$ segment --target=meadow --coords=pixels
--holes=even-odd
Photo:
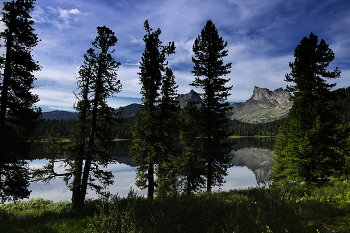
[[[188,196],[182,195],[160,199],[156,197],[152,202],[130,190],[128,197],[121,197],[112,195],[99,199],[88,199],[83,210],[72,210],[69,202],[55,202],[38,198],[27,201],[21,201],[0,205],[0,232],[83,232],[87,233],[94,232],[250,232],[350,232],[350,183],[334,182],[321,186],[316,186],[292,184],[280,186],[274,185],[257,187],[253,188],[209,193],[204,192]]]

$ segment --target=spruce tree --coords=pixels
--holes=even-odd
[[[155,169],[163,159],[161,132],[160,131],[159,115],[160,91],[165,70],[167,64],[165,62],[166,58],[165,56],[175,52],[174,42],[162,47],[159,37],[162,30],[158,29],[155,31],[150,27],[146,19],[144,26],[146,33],[144,37],[145,47],[142,58],[139,75],[141,84],[142,104],[139,111],[136,115],[136,120],[132,129],[133,135],[133,144],[131,148],[131,154],[133,157],[133,164],[138,165],[136,179],[137,177],[136,185],[142,189],[147,188],[148,190],[148,198],[153,199],[154,193],[154,189],[157,185],[154,179]]]
[[[224,182],[223,179],[227,174],[227,169],[232,166],[228,154],[230,146],[227,140],[228,136],[227,129],[229,125],[226,117],[226,113],[229,108],[229,103],[225,101],[230,94],[229,92],[233,86],[227,87],[224,85],[231,79],[226,79],[222,77],[230,73],[231,63],[224,64],[223,58],[227,56],[228,52],[225,48],[228,44],[219,35],[215,26],[211,20],[208,20],[200,35],[196,39],[193,46],[193,51],[195,55],[192,59],[194,65],[192,73],[196,76],[195,80],[190,85],[201,88],[204,93],[200,93],[202,100],[201,112],[202,122],[201,128],[203,133],[201,140],[203,148],[203,157],[206,163],[206,172],[205,176],[207,180],[207,192],[211,191],[212,186],[216,185],[220,185]]]
[[[178,95],[176,91],[177,87],[173,73],[170,68],[166,67],[164,76],[163,77],[160,95],[160,101],[158,107],[159,114],[158,117],[158,121],[159,125],[157,134],[160,135],[161,155],[160,161],[156,173],[157,177],[156,181],[158,185],[156,191],[157,197],[163,197],[167,195],[177,195],[180,184],[179,181],[180,181],[178,169],[178,164],[182,161],[180,161],[179,132],[180,129],[179,124],[179,118],[178,116],[180,109],[179,103],[176,99]]]
[[[116,71],[120,64],[111,55],[114,51],[113,47],[118,42],[113,31],[104,26],[102,27],[97,27],[98,35],[92,44],[94,48],[90,48],[84,56],[84,63],[80,68],[77,80],[79,94],[76,94],[78,101],[75,107],[78,112],[78,116],[75,122],[75,130],[63,157],[53,155],[53,159],[49,161],[51,163],[43,169],[35,171],[33,175],[47,181],[57,176],[63,176],[68,185],[72,191],[72,208],[83,208],[85,197],[87,193],[87,188],[93,189],[100,194],[106,186],[113,184],[113,176],[111,172],[103,170],[100,166],[105,167],[109,164],[116,162],[108,150],[111,142],[114,138],[113,126],[119,119],[119,115],[116,110],[108,106],[107,101],[108,98],[121,91],[121,84],[117,77]],[[45,169],[54,167],[56,161],[62,161],[67,167],[66,172],[61,174],[55,173],[53,169]],[[73,180],[72,183],[67,183],[72,176]],[[95,179],[99,181],[99,184],[95,183]]]
[[[333,171],[339,169],[341,159],[339,155],[335,150],[341,140],[337,134],[337,126],[340,122],[335,115],[335,111],[338,107],[335,101],[335,96],[331,89],[336,85],[327,83],[326,79],[335,79],[340,77],[340,72],[337,67],[334,71],[326,71],[327,68],[334,58],[334,53],[322,39],[318,44],[318,37],[312,33],[308,37],[304,37],[296,48],[294,53],[295,61],[289,64],[292,70],[289,74],[286,75],[285,81],[294,83],[294,85],[288,85],[287,89],[291,94],[290,99],[294,102],[288,114],[289,120],[284,123],[279,130],[274,148],[275,156],[274,160],[273,171],[270,177],[275,181],[287,180],[288,181],[304,181],[308,183],[327,181],[333,173]]]
[[[181,161],[179,164],[179,168],[182,180],[183,190],[186,195],[189,195],[205,187],[206,182],[204,177],[205,173],[205,160],[203,157],[203,144],[201,140],[204,137],[201,137],[201,121],[202,121],[199,109],[194,102],[193,104],[190,100],[183,109],[181,113],[180,120],[181,131],[180,132],[180,140],[182,147],[182,152]]]
[[[35,0],[15,0],[4,3],[2,20],[6,29],[0,33],[0,37],[5,40],[6,53],[5,56],[0,58],[1,75],[0,92],[0,175],[0,198],[2,201],[18,199],[28,197],[30,193],[28,190],[29,182],[28,171],[25,160],[29,157],[31,143],[29,141],[39,122],[39,118],[41,114],[41,110],[32,105],[39,101],[38,95],[30,93],[34,87],[33,83],[35,79],[33,72],[41,70],[41,68],[37,62],[33,60],[31,53],[32,49],[36,46],[39,40],[33,29],[34,22],[31,18],[30,13],[34,7]]]

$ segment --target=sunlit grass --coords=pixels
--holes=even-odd
[[[91,200],[87,200],[86,208],[82,211],[71,210],[69,201],[61,202],[55,202],[39,198],[37,199],[32,199],[28,201],[22,201],[0,205],[0,232],[42,232],[84,232],[84,230],[87,226],[88,222],[88,216],[92,216],[97,209],[96,201]]]
[[[232,135],[228,137],[232,139],[240,138],[244,138],[248,137],[255,138],[267,138],[276,137],[274,136],[264,136],[260,135],[250,136],[244,136]]]

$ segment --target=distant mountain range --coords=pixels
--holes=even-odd
[[[253,94],[251,98],[244,103],[235,103],[231,105],[232,109],[227,113],[227,117],[233,120],[234,119],[244,122],[254,123],[267,122],[287,117],[288,111],[292,104],[289,100],[289,92],[280,88],[270,92],[269,89],[265,88],[254,87]],[[43,112],[43,118],[46,119],[64,120],[69,119],[74,119],[78,116],[76,112],[61,111]],[[189,101],[194,102],[200,105],[201,99],[199,94],[192,89],[188,94],[180,94],[177,99],[180,103],[180,107],[183,108]],[[117,109],[122,112],[122,116],[127,117],[134,116],[139,109],[141,104],[134,103]]]
[[[201,100],[201,99],[198,93],[193,90],[190,91],[190,92],[186,94],[182,94],[178,95],[177,99],[179,102],[181,108],[183,108],[189,101],[200,104]],[[118,111],[122,111],[122,115],[123,117],[127,117],[134,116],[135,114],[139,109],[141,105],[142,104],[138,104],[134,103],[123,107],[118,108]]]
[[[46,119],[55,120],[60,120],[75,119],[77,118],[77,114],[76,112],[72,112],[66,111],[55,110],[55,111],[46,112],[42,112],[42,118]]]

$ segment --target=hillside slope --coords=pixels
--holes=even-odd
[[[227,117],[233,120],[235,119],[243,122],[252,123],[259,123],[268,122],[287,117],[288,111],[292,104],[289,100],[289,92],[280,88],[273,91],[270,91],[266,88],[255,87],[254,88],[252,97],[244,103],[235,103],[231,105],[232,109],[227,113]],[[200,105],[201,99],[198,93],[192,90],[186,94],[180,94],[177,99],[180,104],[181,109],[190,101],[194,102]],[[63,111],[54,111],[50,112],[43,112],[43,118],[46,119],[69,119],[67,118],[76,119],[76,113]],[[122,107],[118,108],[118,111],[122,111],[122,116],[127,117],[134,116],[139,109],[141,105],[135,103]]]
[[[227,117],[233,120],[235,119],[243,122],[252,123],[259,123],[268,122],[280,119],[287,117],[289,108],[292,106],[292,102],[289,99],[289,92],[280,88],[270,92],[268,88],[260,88],[255,86],[254,88],[252,97],[244,103],[235,103],[231,105],[232,109],[227,113]]]

